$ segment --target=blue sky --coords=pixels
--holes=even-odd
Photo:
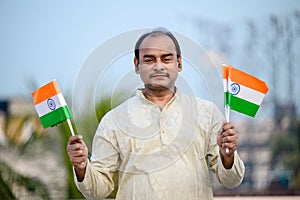
[[[29,96],[32,89],[29,82],[33,81],[39,86],[55,78],[59,83],[61,88],[65,91],[71,92],[77,75],[83,62],[96,47],[108,39],[123,32],[130,31],[134,29],[163,26],[196,39],[199,33],[195,27],[194,19],[198,18],[216,21],[220,23],[239,23],[244,20],[249,19],[259,20],[272,14],[283,15],[290,13],[300,7],[299,1],[293,0],[262,0],[242,1],[237,0],[215,1],[145,1],[80,1],[76,0],[58,1],[43,1],[35,0],[22,1],[0,0],[0,99],[22,96]]]

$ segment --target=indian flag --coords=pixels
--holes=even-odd
[[[222,68],[223,75],[224,95],[224,104],[229,106],[233,110],[247,115],[253,117],[255,116],[262,102],[264,97],[268,91],[268,87],[266,83],[255,77],[251,75],[245,73],[235,68],[230,65],[229,66],[223,65]]]
[[[72,117],[71,113],[61,92],[56,81],[54,80],[41,87],[37,90],[33,92],[32,93],[33,100],[34,102],[35,108],[40,118],[43,127],[46,128],[52,126],[54,126]]]

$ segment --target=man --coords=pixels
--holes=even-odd
[[[136,95],[105,115],[101,121],[94,137],[91,161],[87,160],[88,151],[81,136],[74,136],[70,138],[67,150],[74,167],[75,181],[78,188],[87,199],[101,199],[110,194],[115,187],[112,179],[114,172],[119,171],[119,177],[117,199],[213,199],[213,194],[209,174],[209,169],[213,171],[220,183],[230,188],[238,186],[242,181],[244,174],[244,165],[237,153],[238,136],[233,124],[225,121],[216,106],[210,102],[182,94],[175,84],[178,74],[182,69],[182,60],[180,48],[176,39],[171,33],[163,29],[144,34],[136,43],[134,63],[136,72],[144,83],[144,88],[137,91]]]

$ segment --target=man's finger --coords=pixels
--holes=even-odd
[[[223,137],[222,139],[222,143],[229,143],[234,141],[234,138],[230,137]]]
[[[68,145],[68,149],[72,151],[83,150],[85,149],[85,145],[84,145],[81,143],[76,143],[74,144]]]
[[[86,158],[84,157],[73,157],[70,159],[73,164],[76,164],[81,163],[86,161]]]
[[[79,149],[81,150],[71,151],[69,152],[70,156],[75,157],[87,157],[88,153],[83,149]]]
[[[84,141],[82,139],[84,138],[80,135],[74,135],[76,136],[71,136],[69,140],[69,144],[81,143]]]
[[[237,131],[234,129],[229,129],[227,130],[226,130],[222,133],[222,137],[235,136],[237,136]]]
[[[223,129],[224,131],[232,129],[234,129],[234,127],[233,123],[229,122],[224,121],[226,122],[224,123],[223,121]]]

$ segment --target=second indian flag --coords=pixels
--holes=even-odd
[[[229,106],[233,110],[247,115],[253,117],[255,116],[260,106],[265,95],[268,91],[268,87],[266,83],[262,81],[255,77],[245,73],[229,65],[230,66],[223,65],[222,68],[223,73],[224,95],[224,104]]]

